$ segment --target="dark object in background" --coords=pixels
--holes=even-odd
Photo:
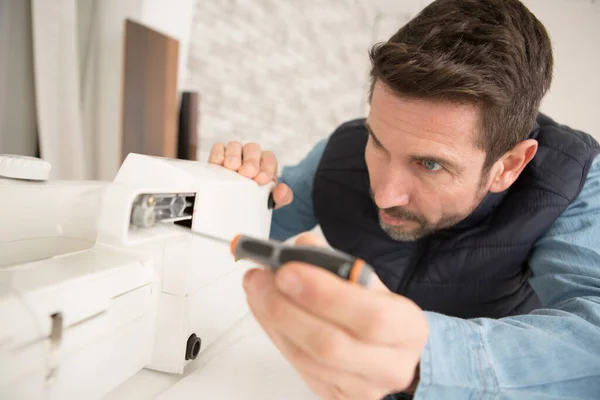
[[[196,92],[186,92],[182,92],[179,119],[178,146],[177,158],[189,160],[197,160],[197,144],[198,126],[199,94]]]
[[[125,20],[125,35],[123,81],[122,137],[121,142],[121,163],[130,152],[172,158],[177,158],[178,134],[178,97],[177,84],[179,45],[178,41],[137,22]]]

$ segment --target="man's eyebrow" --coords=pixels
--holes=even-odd
[[[438,163],[444,167],[452,171],[457,172],[461,172],[463,168],[448,158],[432,155],[421,154],[419,155],[413,155],[409,157],[415,161],[423,162],[421,161],[432,161]],[[371,128],[368,122],[365,122],[365,126],[376,145],[382,149],[387,151],[378,139]]]
[[[365,126],[376,145],[380,148],[385,150],[384,146],[382,144],[378,139],[376,136],[368,123],[369,122],[365,122]]]

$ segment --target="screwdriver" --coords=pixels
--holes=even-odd
[[[356,258],[340,251],[326,248],[300,245],[290,245],[277,241],[260,239],[245,235],[237,235],[231,242],[227,240],[207,234],[193,231],[189,228],[185,230],[194,235],[199,236],[218,242],[229,245],[232,254],[236,260],[248,259],[266,266],[276,271],[284,264],[293,261],[311,264],[329,271],[341,278],[365,287],[369,287],[373,281],[375,274],[373,268],[360,258]]]

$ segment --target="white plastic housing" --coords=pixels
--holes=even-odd
[[[124,162],[114,182],[3,181],[0,190],[4,200],[0,215],[0,318],[0,398],[29,399],[100,398],[143,368],[178,374],[193,360],[186,360],[186,343],[191,334],[196,334],[203,342],[198,358],[203,356],[202,349],[213,341],[248,311],[240,279],[251,263],[235,262],[226,245],[196,236],[170,224],[162,224],[146,229],[132,228],[130,224],[131,207],[138,195],[149,193],[185,193],[195,195],[192,229],[229,240],[239,233],[268,238],[271,219],[268,200],[272,185],[262,187],[232,171],[204,163],[131,154]],[[52,315],[62,315],[62,334],[59,341],[52,340]]]

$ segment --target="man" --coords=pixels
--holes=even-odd
[[[348,283],[316,267],[291,262],[275,274],[260,270],[249,271],[244,282],[251,310],[272,340],[315,393],[326,399],[379,399],[394,393],[414,393],[417,398],[600,398],[600,164],[596,159],[600,147],[590,135],[560,125],[537,111],[551,81],[553,62],[550,40],[542,24],[517,0],[436,0],[385,43],[372,48],[372,82],[369,118],[346,122],[296,166],[285,168],[273,195],[278,206],[273,218],[272,237],[283,240],[319,225],[329,244],[373,264],[382,283],[368,290]],[[277,167],[274,155],[255,144],[232,143],[214,145],[209,161],[233,169],[263,185],[275,178]],[[299,242],[321,245],[315,236],[303,234]]]

